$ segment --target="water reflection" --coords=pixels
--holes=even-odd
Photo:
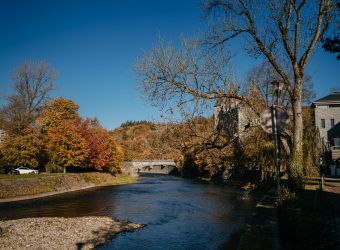
[[[70,217],[96,215],[103,215],[112,216],[114,213],[115,208],[114,208],[116,192],[112,192],[112,188],[108,187],[103,187],[99,188],[95,188],[84,191],[77,191],[43,198],[0,204],[0,219],[15,219],[29,217]]]
[[[243,200],[240,194],[225,188],[197,183],[193,181],[170,176],[146,176],[139,179],[138,183],[124,186],[94,188],[89,190],[69,193],[50,197],[4,204],[0,204],[0,219],[11,219],[27,217],[54,216],[67,217],[97,215],[103,215],[122,220],[126,220],[146,224],[145,228],[133,233],[120,234],[112,240],[109,244],[97,249],[215,249],[223,243],[233,231],[239,227],[251,212],[253,205],[252,199]]]

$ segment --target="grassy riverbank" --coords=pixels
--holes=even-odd
[[[283,250],[294,249],[302,250],[303,249],[326,249],[330,250],[335,249],[339,249],[340,239],[340,183],[340,179],[329,181],[328,183],[326,180],[326,187],[322,192],[319,188],[319,185],[313,184],[315,185],[310,184],[303,190],[296,195],[296,197],[283,203],[280,207],[278,217],[279,217],[280,233]]]
[[[28,175],[0,175],[0,201],[7,201],[51,195],[71,191],[79,190],[92,187],[99,186],[118,185],[127,184],[135,182],[135,178],[127,175],[114,176],[107,173],[71,173],[67,174],[50,174]]]

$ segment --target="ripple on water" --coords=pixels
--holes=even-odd
[[[252,211],[254,205],[252,199],[248,200],[239,199],[240,194],[225,188],[202,184],[190,180],[169,176],[150,176],[140,178],[136,184],[108,187],[103,187],[28,201],[24,201],[10,204],[0,204],[0,219],[6,218],[11,219],[27,217],[52,216],[68,217],[94,215],[101,215],[110,216],[116,219],[125,220],[146,224],[146,227],[136,232],[120,234],[105,246],[97,249],[136,249],[141,250],[146,249],[150,250],[157,249],[216,249],[227,239],[232,232],[242,225],[243,221]]]

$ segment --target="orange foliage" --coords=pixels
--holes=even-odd
[[[88,165],[102,171],[103,167],[104,167],[109,165],[112,154],[112,150],[110,146],[109,139],[110,135],[108,131],[101,127],[97,119],[92,120],[87,118],[82,122],[80,126],[80,130],[82,135],[86,141],[89,147],[89,152]]]
[[[87,158],[89,153],[88,145],[86,141],[82,136],[79,129],[74,121],[62,121],[59,125],[55,127],[50,129],[47,134],[46,147],[47,153],[51,164],[64,167],[71,166],[81,166],[86,163]]]
[[[41,111],[41,113],[37,120],[37,124],[44,130],[46,131],[59,125],[62,121],[79,119],[78,111],[79,107],[74,101],[69,99],[65,99],[61,97],[59,97],[48,103],[44,105]]]

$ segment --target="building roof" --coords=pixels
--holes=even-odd
[[[313,104],[340,104],[340,91],[335,91],[330,94],[324,97],[313,102]]]

